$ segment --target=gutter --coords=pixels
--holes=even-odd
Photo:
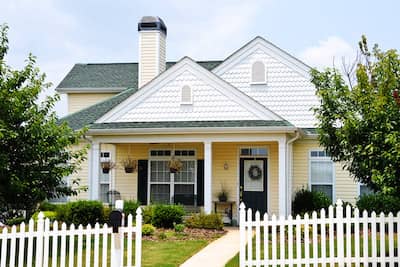
[[[287,186],[286,191],[287,196],[286,197],[286,211],[288,216],[291,212],[291,201],[292,189],[293,171],[292,148],[292,144],[301,137],[300,131],[296,130],[296,134],[293,138],[288,140],[286,143],[286,150],[287,148],[286,155],[286,182]]]

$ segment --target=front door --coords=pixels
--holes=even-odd
[[[247,208],[251,208],[254,213],[258,210],[261,216],[261,218],[266,211],[267,213],[267,158],[240,158],[240,202],[244,202]]]

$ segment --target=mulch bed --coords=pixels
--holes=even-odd
[[[205,240],[213,240],[219,238],[227,232],[224,230],[202,229],[190,228],[185,228],[183,232],[176,232],[172,229],[167,229],[157,228],[153,235],[149,236],[142,236],[143,240],[161,241],[162,240],[200,240],[198,239]]]

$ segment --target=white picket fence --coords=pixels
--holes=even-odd
[[[89,224],[85,229],[81,224],[76,228],[73,224],[68,227],[64,222],[59,229],[58,221],[51,223],[48,219],[44,219],[43,214],[39,213],[37,224],[31,219],[27,231],[24,222],[18,227],[20,231],[17,231],[17,226],[13,226],[10,231],[5,227],[0,235],[0,267],[13,266],[24,267],[36,267],[61,266],[59,267],[106,266],[116,267],[125,266],[132,266],[133,256],[133,240],[135,243],[134,266],[141,267],[142,212],[139,207],[136,212],[136,223],[133,227],[133,216],[129,214],[127,226],[123,227],[119,227],[118,233],[113,233],[113,229],[106,224],[101,227],[98,223],[92,228]]]
[[[306,213],[303,219],[299,216],[293,219],[292,216],[277,218],[274,214],[271,218],[265,213],[261,222],[259,212],[255,212],[255,220],[253,220],[251,208],[246,211],[244,203],[240,204],[240,254],[239,259],[241,267],[250,266],[323,266],[373,266],[400,266],[400,211],[395,218],[391,212],[386,216],[382,213],[377,217],[374,211],[370,216],[364,211],[361,217],[358,209],[351,210],[350,206],[345,207],[345,215],[343,215],[342,201],[338,200],[335,208],[330,205],[327,218],[323,208],[318,216],[314,211],[311,218]]]

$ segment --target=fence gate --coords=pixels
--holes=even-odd
[[[39,213],[37,224],[31,219],[28,226],[23,223],[18,226],[13,226],[10,231],[6,226],[0,234],[0,267],[12,266],[25,267],[39,267],[58,266],[62,267],[66,266],[70,267],[109,266],[113,267],[128,266],[141,267],[142,212],[139,207],[136,212],[136,223],[133,227],[133,216],[129,215],[127,219],[127,226],[118,228],[118,233],[113,233],[113,229],[106,224],[101,227],[98,223],[93,228],[89,225],[84,227],[80,224],[77,228],[73,224],[68,227],[65,223],[59,225],[57,221],[50,223],[49,219],[44,219],[43,214]]]
[[[313,212],[311,218],[306,213],[302,219],[299,215],[295,219],[291,216],[278,218],[274,215],[270,218],[266,213],[261,220],[259,211],[255,213],[255,221],[252,220],[252,209],[246,210],[244,203],[240,204],[240,255],[239,259],[241,267],[250,266],[355,266],[400,266],[400,211],[395,217],[390,212],[387,217],[382,213],[377,216],[374,211],[370,214],[364,210],[361,217],[358,209],[353,209],[349,206],[343,209],[341,200],[338,200],[335,208],[330,205],[327,215],[323,208],[319,213]]]

